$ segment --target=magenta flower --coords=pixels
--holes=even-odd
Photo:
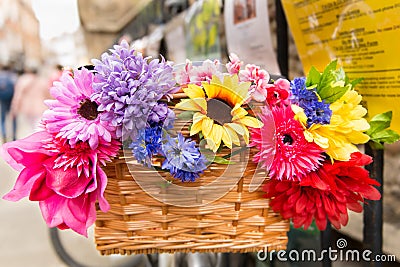
[[[44,131],[41,131],[33,134],[23,139],[3,144],[0,150],[0,155],[11,167],[20,172],[13,189],[2,198],[12,201],[17,201],[29,195],[34,182],[39,178],[45,176],[46,170],[43,165],[44,161],[54,158],[55,153],[47,150],[43,147],[44,143],[48,142],[52,139],[51,135]]]
[[[272,107],[272,117],[270,111],[264,108],[261,118],[263,123],[263,127],[259,129],[251,129],[251,146],[255,146],[259,151],[254,157],[254,161],[262,163],[269,173],[271,178],[281,180],[289,180],[300,181],[308,173],[317,169],[321,165],[324,158],[322,149],[314,143],[307,141],[304,136],[303,129],[300,123],[294,119],[294,114],[290,106]],[[270,130],[275,128],[275,133]],[[276,156],[271,160],[272,155]]]
[[[107,177],[99,164],[103,164],[116,154],[120,146],[119,142],[113,139],[109,143],[101,141],[95,150],[91,149],[88,142],[77,142],[73,148],[65,139],[55,137],[46,131],[40,131],[24,139],[4,144],[1,151],[1,155],[11,166],[20,171],[19,175],[13,189],[2,198],[12,201],[16,201],[28,196],[31,201],[38,201],[44,218],[49,227],[70,228],[80,234],[87,236],[87,229],[96,219],[95,206],[95,201],[98,200],[100,209],[106,212],[110,207],[104,196],[104,192],[107,182]]]
[[[279,78],[273,84],[269,84],[266,86],[267,90],[267,102],[270,106],[285,105],[289,105],[290,103],[289,98],[288,100],[290,89],[290,83],[288,80]]]
[[[48,132],[54,134],[58,137],[68,139],[69,144],[74,146],[79,142],[84,142],[88,141],[91,148],[95,150],[101,141],[110,142],[115,135],[115,129],[108,120],[101,120],[101,113],[98,112],[98,103],[90,99],[93,92],[92,86],[94,75],[83,67],[82,70],[75,70],[72,77],[69,72],[64,72],[60,78],[60,82],[55,82],[50,92],[54,99],[45,102],[49,109],[43,113],[43,121]]]
[[[96,210],[95,206],[96,198],[96,194],[92,193],[88,194],[84,194],[72,199],[67,198],[54,194],[44,200],[39,202],[40,209],[43,217],[49,227],[56,227],[63,230],[66,229],[71,229],[76,232],[87,237],[87,229],[96,221]]]

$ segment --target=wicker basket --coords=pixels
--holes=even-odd
[[[238,152],[230,159],[233,164],[227,165],[214,163],[209,166],[202,176],[192,183],[184,183],[172,178],[169,173],[147,168],[137,163],[129,152],[120,150],[120,155],[107,165],[104,169],[108,177],[108,184],[105,192],[105,196],[112,208],[105,214],[98,209],[95,231],[95,241],[98,249],[102,255],[119,254],[137,254],[187,252],[254,252],[265,248],[277,250],[286,248],[289,223],[269,208],[269,200],[264,198],[260,186],[255,192],[249,192],[249,186],[254,176],[266,177],[266,173],[261,171],[251,159],[256,150],[238,148]],[[178,122],[174,125],[185,135],[189,133],[180,130],[186,128]],[[174,99],[179,99],[183,95],[176,95]]]

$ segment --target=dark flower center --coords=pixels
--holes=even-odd
[[[82,102],[81,101],[81,105],[78,109],[77,113],[83,117],[88,120],[95,120],[97,117],[99,113],[97,110],[98,106],[97,103],[93,102],[88,99],[87,99]]]
[[[212,119],[217,123],[220,125],[231,122],[232,121],[232,117],[231,113],[232,109],[227,103],[221,100],[212,98],[207,101],[207,116]]]
[[[288,134],[284,134],[283,139],[284,140],[282,140],[284,144],[287,144],[292,145],[293,141],[294,141],[292,137]]]
[[[173,148],[173,154],[176,156],[180,156],[182,152],[181,149],[177,148]]]

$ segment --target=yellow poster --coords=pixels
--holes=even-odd
[[[351,80],[358,78],[363,78],[363,82],[356,87],[363,96],[364,105],[369,109],[368,117],[391,110],[393,111],[392,129],[400,132],[400,0],[386,0],[382,1],[372,0],[281,0],[285,11],[287,20],[292,33],[306,74],[313,65],[321,71],[332,59],[337,59]]]

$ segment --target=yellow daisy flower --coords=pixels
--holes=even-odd
[[[307,129],[306,126],[306,118],[303,110],[299,107],[293,105],[292,108],[296,116],[295,118],[302,124],[305,130],[304,135],[309,142],[314,142],[326,150],[326,153],[333,159],[343,161],[349,161],[351,153],[358,151],[358,149],[354,144],[362,144],[368,142],[369,136],[364,133],[370,126],[364,117],[368,111],[360,105],[362,98],[355,90],[349,90],[339,99],[330,105],[332,113],[330,124],[322,125],[313,125]]]
[[[239,136],[242,136],[247,145],[249,142],[249,132],[247,127],[259,128],[262,127],[262,122],[251,116],[249,116],[247,111],[241,106],[248,97],[249,82],[243,83],[239,83],[238,76],[235,75],[231,76],[224,76],[223,81],[214,75],[210,83],[203,82],[201,87],[197,85],[191,84],[183,90],[189,98],[183,100],[174,107],[178,109],[190,111],[195,111],[193,118],[193,123],[190,130],[190,135],[194,135],[201,132],[206,140],[209,147],[215,152],[220,146],[222,142],[228,147],[232,148],[233,144],[240,146]]]

